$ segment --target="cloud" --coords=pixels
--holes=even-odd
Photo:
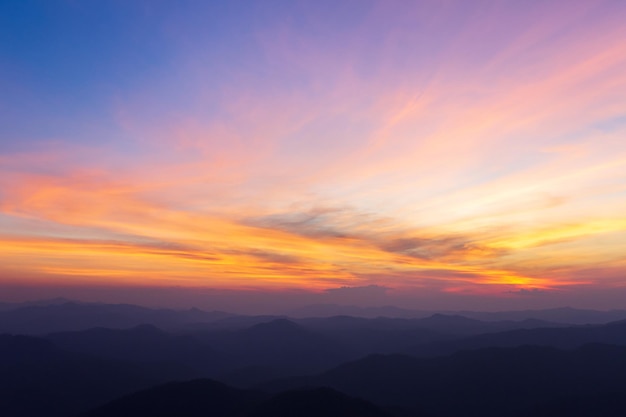
[[[387,292],[392,288],[380,285],[369,285],[365,286],[345,286],[337,288],[329,288],[324,291],[324,300],[330,303],[346,304],[350,305],[353,304],[370,305],[384,303],[387,298]]]
[[[340,218],[345,218],[348,210],[337,208],[322,208],[318,207],[303,211],[286,212],[245,219],[244,223],[252,226],[266,228],[281,230],[286,232],[313,238],[346,238],[350,237],[348,230],[341,230],[347,226],[341,224]]]
[[[553,295],[555,291],[553,290],[549,290],[537,288],[521,288],[514,290],[506,291],[507,294],[511,294],[523,296],[530,296],[549,295]]]
[[[251,249],[246,251],[236,251],[236,253],[243,255],[248,255],[258,259],[269,264],[273,265],[277,264],[288,265],[300,265],[305,263],[305,260],[296,256],[284,253],[277,252],[273,252],[268,250],[259,250]]]
[[[355,287],[344,286],[336,288],[330,288],[325,290],[326,293],[331,294],[337,294],[341,295],[346,294],[353,295],[378,296],[386,294],[386,292],[392,288],[388,287],[379,285],[369,285],[365,286],[361,286]]]
[[[279,230],[313,239],[345,239],[378,248],[384,251],[424,260],[432,260],[450,258],[462,258],[465,254],[482,252],[484,254],[494,251],[486,247],[481,247],[479,243],[475,241],[476,237],[456,235],[440,235],[419,237],[420,231],[389,218],[382,217],[367,213],[351,208],[338,208],[325,207],[299,211],[284,212],[246,219],[242,223],[256,227]]]
[[[456,255],[462,256],[463,252],[468,252],[472,250],[472,243],[465,238],[459,237],[449,237],[419,238],[414,237],[412,238],[404,238],[392,239],[381,244],[382,249],[392,252],[403,254],[420,259],[438,259],[447,258]]]

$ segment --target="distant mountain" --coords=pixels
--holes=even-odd
[[[602,325],[593,325],[551,328],[520,329],[502,332],[482,334],[456,340],[440,341],[416,346],[405,352],[421,356],[442,356],[465,350],[493,347],[514,347],[526,345],[542,346],[566,349],[571,349],[592,343],[599,343],[626,346],[626,320]]]
[[[297,323],[306,328],[326,336],[334,340],[353,351],[357,355],[363,356],[373,353],[397,353],[410,352],[417,346],[439,342],[454,340],[470,335],[504,331],[502,330],[548,327],[558,327],[563,325],[536,320],[491,322],[487,322],[471,319],[461,316],[436,314],[426,318],[418,319],[387,318],[383,317],[372,319],[343,316],[323,318],[296,319]]]
[[[626,347],[602,345],[588,345],[573,351],[565,351],[549,348],[527,346],[511,349],[492,348],[461,352],[452,356],[428,359],[397,355],[374,355],[358,361],[342,365],[335,369],[314,377],[293,378],[266,385],[266,389],[282,390],[308,386],[325,386],[366,399],[380,405],[394,405],[412,408],[421,408],[433,414],[457,417],[511,417],[523,415],[557,398],[593,395],[626,390]]]
[[[75,302],[66,298],[59,297],[57,298],[29,301],[17,303],[12,303],[0,302],[0,311],[3,311],[15,309],[23,307],[38,306],[44,306],[64,304],[66,303]]]
[[[29,334],[38,335],[56,332],[84,330],[95,327],[120,328],[128,328],[143,324],[152,324],[161,328],[179,328],[191,325],[198,322],[210,322],[233,316],[223,312],[207,312],[196,309],[192,309],[181,311],[165,309],[154,309],[124,304],[90,304],[71,302],[42,305],[33,305],[0,311],[0,333]]]
[[[568,307],[548,309],[493,312],[460,311],[455,313],[469,318],[490,321],[496,321],[511,320],[516,321],[530,319],[544,320],[550,322],[572,324],[603,324],[620,320],[626,320],[626,310],[612,310],[604,311],[585,309],[579,309]]]
[[[185,326],[188,331],[207,331],[230,330],[240,330],[245,329],[257,324],[266,323],[276,320],[283,319],[288,319],[288,317],[279,315],[235,315],[227,317],[221,319],[209,322],[199,322],[194,325]]]
[[[247,386],[280,377],[320,372],[338,365],[343,362],[361,357],[361,353],[355,353],[336,340],[309,330],[287,319],[278,319],[261,323],[242,329],[231,330],[191,331],[180,333],[165,332],[151,325],[142,325],[129,329],[115,329],[97,328],[81,331],[52,333],[45,338],[66,350],[108,359],[145,362],[172,362],[194,369],[198,376],[215,378],[237,386]]]
[[[200,376],[213,376],[220,372],[232,368],[236,359],[227,353],[217,351],[190,335],[175,335],[167,333],[151,325],[141,325],[130,329],[116,329],[96,328],[83,331],[57,333],[49,334],[46,338],[65,350],[111,359],[142,362],[176,362],[195,370]]]
[[[20,306],[14,303],[0,302],[0,312],[14,309],[19,307]]]
[[[435,314],[461,316],[482,321],[522,321],[530,319],[563,324],[601,324],[626,319],[626,310],[611,310],[605,311],[586,309],[579,309],[568,307],[534,310],[500,311],[495,312],[443,310],[418,310],[401,308],[392,306],[370,307],[351,306],[331,304],[317,304],[289,310],[283,313],[287,316],[297,318],[348,316],[368,318],[386,317],[391,318],[405,318],[416,319],[429,317]]]
[[[435,313],[434,312],[417,310],[405,309],[393,306],[369,307],[351,306],[332,304],[315,304],[285,311],[283,315],[296,318],[322,317],[343,316],[349,316],[367,318],[387,317],[394,318],[420,318],[427,317]]]
[[[444,343],[454,344],[459,335],[511,327],[515,328],[525,326],[524,322],[498,322],[488,323],[457,316],[436,315],[423,319],[398,319],[382,318],[372,319],[344,317],[301,319],[296,322],[282,318],[264,322],[272,316],[236,318],[246,320],[237,323],[234,329],[223,329],[219,326],[210,330],[187,330],[182,333],[170,334],[150,325],[143,325],[128,329],[116,329],[96,328],[82,331],[53,333],[45,337],[64,349],[110,359],[147,362],[164,361],[175,362],[195,369],[200,376],[214,378],[239,387],[246,387],[283,376],[315,373],[329,369],[346,361],[358,359],[373,353],[393,353],[414,352],[421,346],[449,346]],[[262,321],[246,328],[237,328],[244,322]],[[535,325],[547,325],[544,323],[531,323]],[[426,329],[417,326],[431,327]]]
[[[353,352],[353,359],[373,353],[396,353],[405,351],[409,347],[430,342],[451,339],[448,335],[432,330],[419,327],[419,320],[388,318],[383,317],[372,319],[344,316],[337,316],[326,318],[319,318],[299,319],[295,321],[305,328],[328,337]]]
[[[195,380],[195,381],[167,384],[133,394],[117,400],[80,416],[83,417],[254,417],[390,417],[376,406],[363,400],[357,399],[327,388],[287,392],[272,396],[259,392],[240,390],[209,380]]]
[[[185,334],[171,334],[150,325],[143,325],[128,329],[115,329],[97,328],[74,332],[64,332],[49,334],[46,338],[65,350],[109,359],[148,362],[174,362],[194,369],[199,376],[217,378],[238,386],[246,386],[283,376],[314,373],[328,369],[348,360],[352,360],[362,356],[344,347],[341,343],[285,319],[277,319],[270,322],[256,324],[247,328],[234,330],[195,331]]]
[[[91,408],[125,394],[157,384],[172,380],[193,378],[195,374],[190,370],[173,364],[161,363],[146,364],[102,359],[65,351],[55,346],[52,342],[35,337],[23,336],[0,335],[0,414],[7,417],[28,416],[65,417]]]
[[[223,327],[232,327],[238,324],[245,326],[257,323],[261,320],[267,321],[278,318],[323,318],[337,316],[348,316],[364,318],[376,318],[380,317],[416,319],[425,318],[437,314],[462,316],[482,321],[520,321],[531,319],[564,324],[599,324],[626,319],[626,309],[606,311],[566,307],[534,310],[521,310],[488,312],[482,311],[428,310],[409,309],[393,306],[383,306],[369,307],[349,305],[325,304],[315,304],[289,310],[270,316],[248,316],[217,311],[208,312],[194,308],[187,310],[155,309],[124,304],[109,304],[81,302],[60,297],[50,299],[21,302],[0,302],[0,312],[27,307],[40,307],[57,306],[67,304],[77,304],[87,306],[97,306],[108,312],[118,310],[126,314],[132,311],[132,307],[150,311],[166,315],[173,312],[178,313],[181,317],[173,321],[177,323],[183,322],[190,325],[211,323],[224,319],[232,317],[232,321],[224,321]],[[142,323],[149,323],[163,327],[164,323],[160,322],[146,321],[144,316]],[[90,328],[102,323],[93,323]],[[77,329],[60,329],[64,330],[79,330]],[[122,326],[129,327],[133,324]]]
[[[403,331],[421,331],[425,339],[432,338],[440,338],[444,335],[453,335],[457,336],[496,332],[505,330],[562,327],[567,325],[532,319],[528,319],[520,321],[502,321],[492,322],[473,319],[458,315],[446,315],[438,313],[425,318],[413,319],[379,317],[374,319],[346,316],[337,316],[325,318],[317,318],[297,319],[293,320],[302,326],[319,332],[332,334],[359,329],[366,329],[370,331],[384,331],[388,332]]]
[[[518,321],[507,320],[503,321],[483,321],[459,315],[450,315],[438,313],[428,317],[414,320],[413,322],[415,326],[420,328],[438,332],[443,334],[462,335],[474,335],[484,333],[489,333],[515,329],[549,328],[564,326],[561,324],[553,323],[536,319],[526,319]]]
[[[277,319],[270,322],[257,324],[248,328],[240,330],[227,330],[216,332],[195,333],[195,336],[217,350],[226,352],[239,358],[241,367],[271,368],[284,374],[310,373],[317,372],[329,368],[354,357],[353,353],[328,337],[309,330],[287,319]]]

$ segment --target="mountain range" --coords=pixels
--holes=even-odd
[[[436,313],[422,318],[384,317],[371,318],[344,316],[291,318],[283,316],[243,316],[220,312],[161,310],[129,305],[88,304],[55,300],[49,304],[11,305],[0,312],[0,408],[6,417],[146,416],[283,416],[496,417],[567,416],[610,417],[626,415],[626,379],[626,319],[606,323],[568,324],[527,317],[519,320],[481,320],[463,315]]]

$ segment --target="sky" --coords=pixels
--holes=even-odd
[[[626,93],[626,1],[558,0],[309,1],[9,0],[0,3],[0,301],[68,295],[91,300],[206,306],[264,308],[326,302],[367,305],[389,304],[412,308],[483,309],[558,307],[626,308]]]

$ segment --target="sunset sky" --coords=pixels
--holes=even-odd
[[[600,308],[626,307],[626,210],[626,2],[594,0],[273,1],[8,0],[0,3],[0,301],[78,294],[93,300],[128,301],[119,294],[160,291],[159,303],[167,304],[168,290],[180,305],[205,291],[238,299],[291,300],[451,308],[553,307],[565,305]]]

